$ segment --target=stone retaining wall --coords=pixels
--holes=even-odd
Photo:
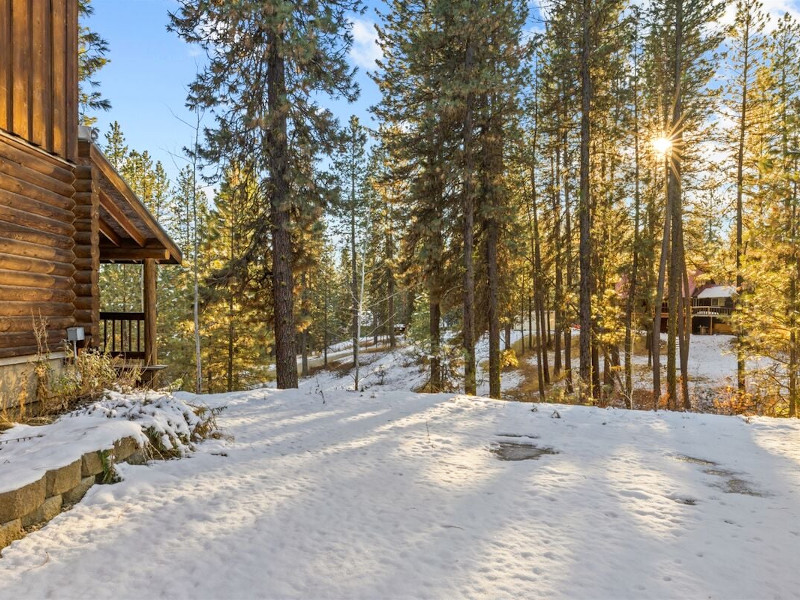
[[[39,527],[81,500],[91,486],[97,483],[106,482],[115,463],[126,462],[133,464],[143,464],[147,461],[143,450],[133,437],[126,437],[114,443],[113,450],[88,452],[79,459],[65,466],[47,471],[42,478],[35,482],[11,491],[0,493],[0,549],[23,537],[26,533]]]

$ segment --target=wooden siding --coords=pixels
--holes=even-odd
[[[78,113],[78,17],[77,0],[0,0],[0,128],[52,153],[70,160],[77,158]]]
[[[33,319],[45,318],[48,325],[47,341],[51,350],[58,350],[62,341],[66,339],[66,328],[75,324],[75,260],[74,194],[72,165],[0,132],[0,358],[36,354],[37,341],[33,331]]]
[[[99,197],[93,176],[93,168],[87,160],[83,165],[75,167],[75,230],[75,273],[73,277],[75,282],[75,313],[76,325],[85,327],[86,345],[97,346],[99,339],[99,288],[98,284],[99,256]]]

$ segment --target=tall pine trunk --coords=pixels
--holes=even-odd
[[[467,395],[476,395],[476,368],[474,335],[475,318],[474,267],[473,261],[474,243],[474,218],[475,206],[473,173],[474,169],[473,134],[473,124],[475,105],[474,92],[470,90],[466,97],[463,125],[464,176],[463,203],[463,258],[464,264],[463,287],[463,317],[462,328],[464,360],[464,390]],[[468,80],[472,72],[474,65],[475,43],[470,35],[466,48],[464,70]]]
[[[489,221],[487,228],[486,258],[487,262],[488,290],[488,297],[489,345],[489,394],[491,398],[500,399],[500,338],[499,315],[499,280],[497,259],[499,230],[498,223],[492,217]]]
[[[354,169],[351,168],[350,213],[350,234],[351,302],[351,326],[353,365],[356,370],[358,370],[359,362],[360,339],[359,328],[359,293],[357,259],[356,236],[356,221],[355,178]],[[355,389],[358,391],[358,382],[356,381]]]
[[[633,60],[634,64],[633,87],[634,151],[634,236],[632,244],[632,260],[629,279],[628,293],[626,303],[625,338],[625,400],[627,408],[633,408],[633,383],[632,370],[633,338],[632,333],[633,317],[636,306],[636,300],[638,272],[641,199],[640,192],[639,117],[638,72],[638,52],[634,50]]]
[[[564,237],[566,272],[566,288],[572,292],[574,284],[574,271],[572,249],[572,238],[571,215],[569,196],[569,162],[567,133],[565,130],[563,142],[564,146],[564,212],[565,226]],[[564,334],[564,363],[566,387],[568,393],[573,393],[572,363],[572,318],[568,318],[565,323]]]
[[[739,118],[739,130],[737,155],[736,196],[736,265],[737,309],[742,292],[743,280],[741,262],[743,251],[743,174],[748,104],[748,82],[750,53],[750,34],[751,14],[748,9],[743,36],[743,64],[741,98]],[[743,343],[744,333],[740,325],[736,330],[737,340],[736,344],[737,366],[737,387],[740,395],[745,393],[746,389],[745,359]]]
[[[667,260],[670,249],[670,243],[672,216],[670,194],[667,192],[664,219],[664,224],[659,264],[656,296],[654,300],[654,314],[651,337],[651,344],[653,379],[653,408],[657,411],[661,396],[660,335]],[[667,182],[669,169],[669,157],[665,156],[665,190],[669,190]]]
[[[291,205],[287,167],[289,151],[287,132],[287,118],[285,70],[282,35],[269,31],[269,44],[267,86],[270,121],[267,132],[266,139],[272,190],[270,210],[272,241],[272,283],[276,356],[277,388],[282,389],[298,387],[297,361],[295,347],[295,337],[292,260],[292,244],[290,228],[290,211]]]
[[[438,291],[430,290],[429,317],[429,338],[431,346],[430,371],[430,392],[438,392],[442,390],[441,356],[440,341],[440,328],[441,312]]]
[[[228,295],[228,315],[227,348],[227,360],[226,377],[227,391],[229,392],[233,391],[233,370],[235,326],[234,315],[234,302],[233,295],[229,290]]]
[[[562,371],[562,357],[561,338],[563,327],[563,289],[562,266],[561,231],[561,217],[559,188],[561,173],[561,157],[560,148],[557,144],[556,149],[555,167],[553,175],[556,184],[553,190],[552,205],[554,222],[553,227],[555,280],[554,293],[554,335],[553,342],[554,358],[553,375],[556,379]]]
[[[677,407],[676,339],[677,335],[677,324],[681,287],[681,269],[683,258],[681,190],[681,169],[683,100],[681,81],[683,73],[683,0],[677,0],[676,6],[673,87],[673,107],[670,131],[673,137],[674,150],[670,153],[671,165],[668,174],[667,184],[673,231],[669,275],[667,365],[667,387],[668,399],[671,406]]]
[[[590,26],[591,0],[582,0],[581,23],[582,30],[580,54],[580,82],[581,104],[580,137],[580,179],[579,202],[579,226],[580,230],[579,251],[580,280],[579,291],[579,315],[580,327],[579,350],[579,370],[581,381],[581,394],[584,401],[591,384],[591,341],[592,327],[591,304],[591,259],[590,200],[590,158],[589,154],[590,142],[590,114],[592,98],[592,85],[590,67],[590,53],[591,37]]]

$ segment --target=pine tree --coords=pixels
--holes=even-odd
[[[743,241],[743,213],[745,189],[745,149],[748,141],[747,137],[753,117],[753,106],[752,89],[759,65],[763,59],[766,41],[764,30],[768,19],[759,0],[738,0],[736,4],[736,17],[729,38],[732,48],[731,63],[734,79],[729,90],[729,107],[734,111],[733,120],[735,124],[736,204],[736,286],[740,295],[744,283],[741,264],[744,250]],[[744,332],[737,331],[737,384],[740,395],[745,392],[745,350],[743,342]]]
[[[345,133],[343,147],[340,155],[336,157],[335,166],[339,178],[340,198],[336,206],[337,214],[346,224],[350,255],[350,277],[352,336],[355,391],[359,391],[359,375],[360,361],[359,357],[362,310],[364,303],[363,291],[364,247],[368,219],[367,202],[364,194],[366,171],[366,154],[367,134],[357,117],[352,116]],[[359,253],[362,259],[359,263]]]
[[[171,29],[187,41],[198,44],[206,51],[209,63],[192,86],[188,102],[192,107],[212,109],[218,125],[208,133],[206,157],[216,161],[222,158],[251,161],[261,180],[265,207],[256,225],[251,255],[261,252],[270,240],[272,248],[271,274],[278,388],[297,387],[294,311],[294,277],[292,265],[292,177],[298,172],[294,167],[299,155],[297,147],[316,154],[332,147],[338,129],[331,113],[318,107],[314,99],[320,94],[353,99],[358,91],[352,82],[352,71],[345,58],[352,40],[347,12],[361,10],[357,0],[324,0],[307,4],[288,5],[274,2],[199,3],[182,0],[179,9],[171,15]]]
[[[90,114],[95,111],[107,111],[111,109],[111,104],[109,100],[103,97],[99,90],[100,84],[96,77],[97,73],[111,61],[107,57],[109,50],[108,42],[99,34],[88,27],[84,22],[94,13],[90,0],[79,0],[79,17],[81,21],[79,28],[79,57],[78,70],[80,86],[79,95],[79,108],[81,125],[91,126],[95,124],[98,119]]]

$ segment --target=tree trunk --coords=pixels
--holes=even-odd
[[[632,252],[632,260],[626,304],[625,339],[625,402],[628,409],[633,408],[633,383],[632,370],[633,338],[632,333],[633,317],[636,306],[637,280],[638,274],[639,246],[640,210],[641,199],[640,195],[639,134],[638,72],[638,53],[634,49],[634,74],[633,78],[634,122],[634,234]],[[638,28],[636,37],[638,41]]]
[[[569,162],[567,134],[565,130],[563,142],[564,146],[564,210],[565,228],[564,237],[566,272],[566,284],[567,290],[572,291],[574,283],[574,271],[572,253],[572,240],[571,217],[569,198]],[[571,317],[565,320],[564,331],[564,362],[566,389],[569,394],[573,393],[573,386],[571,360],[572,339],[571,334],[573,321]]]
[[[388,302],[387,300],[388,325],[389,345],[392,350],[396,348],[395,321],[395,284],[394,277],[390,271],[388,281],[387,288]],[[390,253],[389,259],[391,262],[392,258]]]
[[[590,385],[591,373],[591,337],[592,327],[591,304],[591,255],[592,251],[590,221],[590,158],[589,154],[590,142],[590,113],[593,94],[590,67],[590,49],[591,45],[590,24],[591,0],[582,0],[581,24],[582,36],[580,55],[581,120],[580,125],[580,173],[579,218],[580,229],[579,252],[580,279],[579,294],[580,337],[579,342],[579,354],[582,401],[586,400],[585,396]]]
[[[673,107],[671,129],[676,149],[670,153],[671,167],[668,173],[667,186],[672,219],[672,250],[670,258],[668,309],[667,376],[668,399],[671,406],[677,406],[676,345],[678,305],[681,285],[680,266],[683,255],[681,230],[682,222],[681,195],[681,169],[682,135],[680,127],[682,120],[682,95],[681,80],[683,72],[682,59],[683,31],[683,0],[677,0],[675,23],[675,46],[673,82]]]
[[[430,374],[430,392],[436,392],[442,391],[441,363],[440,336],[440,322],[441,318],[438,294],[431,293],[429,327],[429,337],[431,345]]]
[[[360,345],[359,296],[358,273],[356,239],[355,177],[351,177],[351,195],[350,199],[351,203],[350,220],[351,286],[351,317],[352,347],[353,363],[355,371],[355,391],[358,391],[358,377]]]
[[[488,224],[487,231],[486,256],[488,281],[489,337],[489,394],[491,398],[500,399],[500,348],[499,305],[499,279],[497,259],[497,251],[499,232],[499,226],[495,220],[491,219]]]
[[[295,333],[293,297],[292,246],[290,227],[290,211],[291,205],[287,167],[288,156],[287,117],[285,71],[285,62],[282,54],[283,39],[270,31],[267,82],[270,121],[266,137],[272,192],[270,210],[272,241],[272,281],[276,360],[277,388],[282,389],[298,387],[298,378],[295,345]]]
[[[473,127],[474,93],[470,90],[467,94],[463,125],[464,180],[463,217],[463,256],[464,264],[463,287],[463,321],[462,325],[464,360],[464,390],[467,395],[476,395],[476,371],[474,334],[475,322],[474,271],[473,259],[474,245],[474,216],[475,206],[473,176],[474,167],[473,148]],[[465,72],[468,79],[472,71],[474,63],[475,43],[471,37],[467,43],[465,58]]]
[[[542,332],[541,313],[536,309],[536,337],[537,341],[536,345],[537,361],[538,390],[540,399],[543,403],[545,400],[545,394],[544,361],[544,351],[542,341]]]
[[[328,367],[328,354],[329,338],[328,321],[329,301],[328,294],[329,296],[328,281],[327,277],[326,275],[323,286],[323,363],[324,367]]]
[[[554,336],[553,340],[554,360],[553,374],[556,379],[562,371],[562,356],[561,339],[563,327],[563,294],[561,236],[561,218],[559,190],[559,186],[561,175],[561,157],[560,146],[557,144],[555,161],[554,178],[557,183],[553,191],[552,205],[554,222],[553,227],[555,283],[554,292]]]
[[[227,387],[227,391],[229,392],[233,391],[233,379],[234,345],[235,322],[234,319],[234,300],[233,295],[229,290],[228,295],[228,325],[227,356],[227,367],[226,371]]]
[[[657,410],[661,396],[660,345],[660,334],[667,259],[670,247],[671,223],[671,204],[669,192],[666,194],[664,225],[658,274],[657,290],[654,302],[654,315],[651,339],[652,355],[654,410]],[[665,190],[668,190],[667,180],[669,169],[669,158],[665,156]]]
[[[743,279],[741,264],[741,260],[743,252],[743,173],[748,104],[748,86],[750,39],[750,11],[748,10],[743,37],[743,63],[738,146],[737,155],[736,204],[736,283],[738,296],[736,300],[737,310],[742,291]],[[744,394],[746,390],[745,357],[743,343],[744,333],[740,325],[736,330],[737,339],[736,343],[737,365],[737,386],[740,396]]]
[[[537,320],[537,326],[538,332],[537,339],[539,363],[539,367],[542,373],[542,380],[547,385],[550,381],[548,364],[547,343],[547,331],[549,327],[546,321],[546,314],[544,304],[544,288],[540,241],[538,222],[538,202],[535,175],[535,169],[531,167],[531,206],[533,255],[534,277],[534,301]]]
[[[306,325],[308,317],[308,299],[307,276],[304,271],[301,275],[301,310],[302,320],[304,324],[300,335],[301,357],[301,373],[303,377],[309,377],[308,348],[308,326]]]

